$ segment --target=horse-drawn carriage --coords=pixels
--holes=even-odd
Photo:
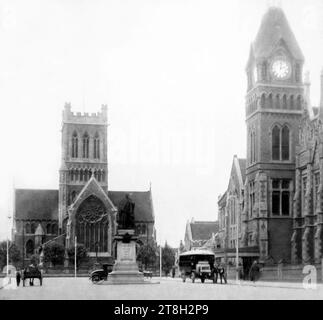
[[[42,274],[38,267],[33,265],[31,265],[22,271],[22,277],[21,279],[23,283],[23,286],[25,286],[25,280],[29,279],[29,284],[32,285],[34,284],[34,278],[39,279],[40,283],[40,286],[42,286]]]

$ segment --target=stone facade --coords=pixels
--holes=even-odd
[[[302,53],[284,14],[280,8],[270,8],[263,18],[257,37],[251,46],[249,58],[246,69],[248,81],[248,86],[246,98],[247,152],[247,162],[244,201],[243,224],[243,247],[258,247],[260,260],[265,261],[270,259],[278,262],[282,259],[290,262],[290,241],[292,234],[292,203],[295,181],[295,149],[298,142],[298,130],[304,108],[304,87],[301,76],[304,60]],[[280,65],[277,70],[276,65]]]
[[[39,190],[15,189],[15,199],[13,239],[27,258],[38,251],[39,247],[53,240],[64,244],[66,248],[73,247],[76,238],[78,244],[83,244],[89,252],[90,256],[109,257],[115,257],[116,247],[114,240],[118,225],[119,214],[123,207],[127,195],[134,203],[134,223],[138,246],[147,243],[156,244],[155,222],[151,191],[136,192],[128,191],[114,191],[108,190],[108,171],[107,128],[108,124],[107,105],[102,105],[101,112],[90,114],[72,113],[70,104],[66,103],[63,113],[62,130],[62,149],[61,166],[59,172],[59,190]]]
[[[294,205],[292,247],[292,263],[320,263],[323,256],[323,230],[322,226],[323,222],[323,188],[322,184],[323,178],[323,127],[322,123],[323,119],[323,70],[321,76],[321,102],[319,108],[311,108],[309,101],[309,94],[307,99],[308,103],[306,111],[303,116],[299,134],[299,143],[296,154],[296,181],[294,201]]]
[[[303,80],[302,72],[304,57],[282,9],[271,7],[264,16],[258,33],[250,49],[249,59],[246,68],[247,77],[246,112],[247,138],[247,154],[244,185],[243,211],[241,211],[241,231],[238,256],[242,258],[247,271],[251,262],[249,258],[258,259],[266,265],[282,263],[320,263],[322,258],[323,232],[323,188],[321,184],[323,180],[323,146],[322,141],[323,99],[319,108],[311,107],[309,95],[310,86],[308,73]],[[230,223],[227,205],[232,186],[218,202],[220,230],[226,250],[230,252]],[[323,77],[321,77],[321,94],[323,98]],[[233,180],[231,171],[229,187]]]

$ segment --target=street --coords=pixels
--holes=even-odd
[[[35,280],[35,285],[31,287],[27,284],[25,288],[21,286],[16,288],[14,280],[12,285],[8,285],[0,289],[0,300],[9,299],[22,299],[26,300],[31,299],[39,300],[43,299],[56,300],[69,300],[73,299],[90,300],[150,300],[207,300],[246,299],[254,300],[263,299],[300,299],[304,300],[311,299],[323,299],[323,285],[317,285],[316,289],[304,289],[301,284],[291,283],[274,283],[256,282],[255,284],[248,282],[237,284],[233,281],[229,281],[228,285],[214,284],[210,281],[203,284],[200,282],[192,283],[189,281],[184,283],[178,278],[153,278],[154,284],[128,285],[109,285],[105,282],[97,285],[92,284],[86,277],[82,278],[60,278],[44,278],[43,286],[39,286],[38,280]]]

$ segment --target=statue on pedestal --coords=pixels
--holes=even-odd
[[[119,229],[134,229],[135,226],[134,221],[134,210],[135,204],[131,199],[129,194],[126,194],[125,199],[121,202],[120,207],[119,219],[118,223]]]

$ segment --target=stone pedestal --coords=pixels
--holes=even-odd
[[[117,249],[117,254],[116,261],[113,267],[113,271],[108,275],[108,284],[136,284],[145,283],[143,273],[139,272],[138,267],[136,260],[136,242],[137,238],[134,234],[134,230],[119,230],[115,238]]]

